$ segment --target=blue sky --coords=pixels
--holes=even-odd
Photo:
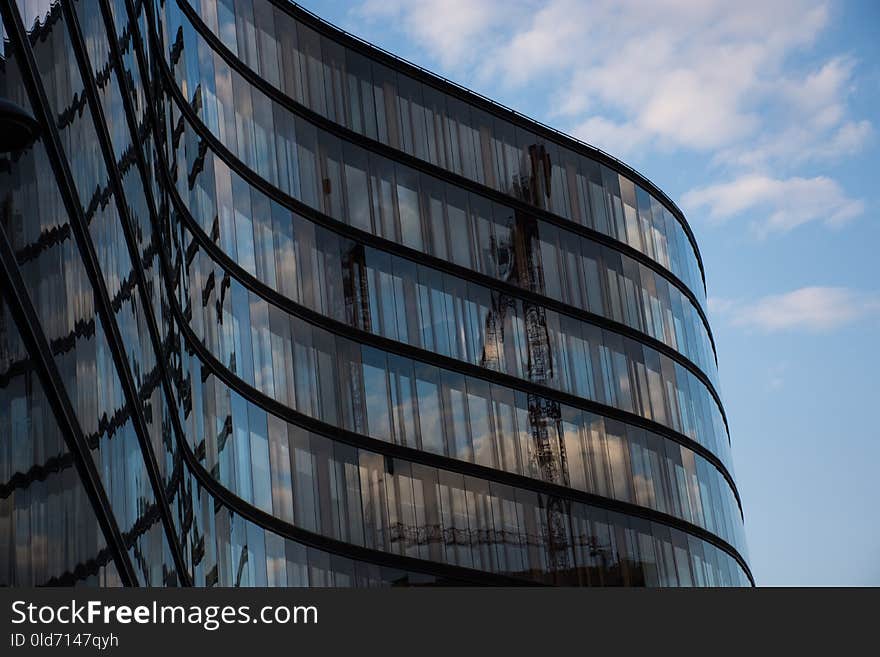
[[[722,393],[730,423],[737,480],[743,500],[752,569],[760,585],[880,585],[880,430],[875,420],[880,403],[876,374],[880,368],[880,225],[878,219],[880,156],[880,2],[833,3],[810,0],[663,0],[641,1],[527,0],[370,0],[346,2],[308,0],[301,4],[339,26],[431,70],[619,156],[650,178],[682,206],[697,236],[706,267],[711,320],[718,348]]]

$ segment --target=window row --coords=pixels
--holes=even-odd
[[[300,528],[352,544],[404,556],[556,584],[581,585],[714,586],[748,584],[731,556],[700,540],[666,526],[546,495],[387,457],[315,435],[259,410],[208,374],[203,384],[192,377],[193,388],[183,394],[192,394],[195,405],[219,409],[222,413],[212,417],[191,413],[187,434],[207,468],[220,483],[252,504]],[[192,362],[190,373],[198,376],[199,364]]]
[[[331,390],[357,384],[346,372],[348,368],[360,369],[360,344],[293,316],[243,286],[199,248],[182,225],[175,240],[181,278],[178,284],[179,300],[195,333],[217,358],[249,384],[285,404],[317,417],[330,411],[312,402],[319,389]],[[523,320],[521,325],[507,335],[520,377],[564,390],[586,399],[652,420],[688,436],[718,456],[726,466],[731,461],[725,426],[715,401],[704,384],[686,368],[643,344],[598,327],[573,323],[555,324],[535,307],[524,306],[519,316],[513,308],[507,321]],[[484,321],[477,306],[455,308],[450,298],[448,307],[437,308],[437,323],[417,327],[421,335],[459,335],[462,345],[469,343],[464,333]],[[325,350],[340,360],[340,375],[321,368],[308,372]],[[428,306],[445,300],[441,297],[432,299],[427,288],[424,292]],[[491,345],[474,356],[494,358]],[[514,344],[516,337],[531,345]],[[414,319],[421,322],[431,317],[421,316]],[[506,329],[499,321],[498,333]],[[331,399],[340,393],[328,392]],[[331,421],[339,421],[334,411]]]
[[[565,147],[365,57],[310,29],[270,3],[250,0],[201,0],[191,3],[211,31],[248,67],[296,102],[349,129],[486,186],[610,236],[637,249],[676,274],[703,300],[704,288],[695,250],[684,228],[664,204],[626,176]],[[181,45],[194,46],[192,27],[175,2],[164,2],[166,53]],[[187,70],[188,81],[200,79],[190,75],[199,69]],[[254,113],[262,100],[253,99]],[[184,53],[184,59],[195,58],[195,54]],[[202,65],[208,61],[199,53]]]
[[[399,586],[467,585],[471,582],[440,577],[430,574],[386,567],[313,548],[280,536],[249,521],[220,504],[188,473],[180,481],[181,492],[175,514],[179,525],[185,527],[180,538],[195,587],[342,587],[373,588]]]
[[[471,380],[438,380],[436,400],[408,399],[425,388],[425,380],[416,378],[413,394],[400,388],[406,373],[398,373],[387,381],[373,381],[386,389],[389,413],[367,421],[369,436],[446,455],[661,511],[708,529],[743,549],[742,524],[736,500],[726,481],[711,464],[688,449],[646,431],[576,409]],[[290,493],[290,476],[314,477],[309,467],[290,466],[273,451],[283,441],[282,421],[250,404],[212,376],[203,376],[204,382],[193,379],[186,393],[194,408],[189,420],[191,439],[206,439],[208,466],[229,487],[250,502],[289,521],[296,509],[305,509],[296,524],[314,531],[322,531],[339,540],[362,542],[360,529],[333,531],[328,524],[312,523],[311,517],[322,517],[314,505],[327,496],[305,493],[305,507],[297,501],[295,492]],[[460,443],[469,443],[464,457],[441,449],[442,440],[454,439],[461,433]],[[431,447],[426,427],[433,427],[438,445]],[[371,402],[369,393],[365,393],[369,408],[376,409],[382,402]],[[291,424],[288,431],[305,433]],[[329,500],[341,495],[328,490]],[[347,488],[358,488],[357,480]]]
[[[383,204],[396,209],[388,216],[403,217],[408,207],[413,213],[412,221],[399,224],[429,228],[434,234],[432,244],[443,244],[463,254],[457,257],[420,241],[405,243],[422,251],[455,262],[496,279],[535,292],[636,329],[681,352],[718,384],[714,352],[704,321],[689,299],[674,285],[658,273],[615,250],[561,230],[553,226],[427,177],[404,184],[399,176],[402,166],[383,160],[389,167],[387,180],[377,179],[366,162],[356,166],[346,159],[344,166],[329,167],[346,180],[347,207],[357,206],[365,212],[366,223],[358,224],[351,212],[336,213],[355,226],[399,242],[401,237],[378,229],[381,224],[370,224],[369,209]],[[202,228],[251,274],[291,298],[295,298],[304,275],[297,258],[305,257],[297,249],[302,219],[249,185],[202,143],[184,120],[169,144],[179,193]],[[340,239],[326,229],[308,229],[320,232],[321,240]],[[329,189],[339,189],[342,183],[330,183]],[[313,157],[309,167],[318,166]],[[432,189],[421,183],[437,184]]]
[[[190,294],[181,302],[197,337],[227,367],[248,384],[293,409],[338,427],[386,441],[563,485],[661,510],[709,529],[734,544],[742,545],[740,511],[731,488],[716,468],[691,451],[655,435],[642,439],[646,432],[564,404],[368,347],[334,334],[286,313],[241,286],[198,250],[188,250],[190,280],[181,284]],[[593,346],[601,362],[602,388],[619,396],[618,382],[627,382],[637,363],[625,361],[633,355],[601,343]],[[696,482],[702,474],[705,492],[703,497],[687,496],[677,482],[674,463],[685,469],[679,474]],[[654,392],[654,403],[664,403],[662,371],[658,368],[650,382],[643,376],[644,390]],[[692,398],[693,391],[680,389],[675,398],[683,403]],[[671,370],[670,390],[685,370]],[[654,457],[633,452],[641,442]]]
[[[281,277],[270,276],[272,287],[288,298],[336,320],[394,340],[591,399],[601,399],[602,393],[596,390],[589,358],[583,359],[584,345],[620,341],[632,351],[643,351],[648,359],[666,361],[671,369],[673,360],[638,342],[508,294],[454,276],[340,236],[276,205],[267,229],[272,231],[275,257],[272,261],[282,273]],[[246,257],[250,250],[236,248],[233,235],[230,254],[245,270],[254,271],[254,259]],[[657,408],[648,418],[667,424],[664,408]],[[683,335],[684,326],[668,315],[664,319]],[[246,240],[257,231],[248,231],[236,233],[240,240]],[[190,244],[189,231],[180,226],[185,244]],[[251,222],[236,213],[235,222]]]
[[[176,82],[192,107],[210,131],[246,165],[280,190],[339,220],[464,266],[479,270],[487,242],[476,241],[481,236],[470,214],[492,212],[488,199],[444,183],[439,179],[375,154],[319,129],[263,95],[230,67],[185,23],[178,34],[179,40],[172,49],[178,58],[174,73]],[[544,282],[532,272],[504,270],[504,263],[487,266],[497,275],[518,274],[520,284],[535,288]],[[559,228],[562,243],[585,241],[581,236]],[[474,212],[468,212],[468,196],[478,198]],[[500,221],[514,214],[512,209],[501,207]],[[175,123],[169,124],[169,135],[181,128]],[[701,283],[691,289],[702,290]],[[670,214],[669,221],[678,225]]]

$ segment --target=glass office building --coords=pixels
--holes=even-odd
[[[693,236],[680,210],[652,183],[620,161],[353,38],[284,0],[0,0],[3,33],[0,96],[33,114],[39,131],[32,143],[0,155],[0,585],[378,586],[409,585],[743,586],[752,585],[706,306],[703,268]]]

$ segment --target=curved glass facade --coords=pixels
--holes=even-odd
[[[474,97],[468,99],[420,80],[411,71],[401,70],[386,58],[366,55],[355,40],[327,32],[328,28],[282,2],[200,0],[165,3],[169,24],[165,39],[175,46],[191,27],[178,14],[189,6],[229,52],[267,83],[294,102],[343,127],[457,175],[611,237],[652,258],[678,276],[704,300],[705,289],[696,248],[678,210],[664,206],[672,203],[659,190],[653,195],[638,184],[637,176],[618,172],[541,134],[545,132],[489,111]],[[227,76],[218,88],[231,84],[237,95],[236,78]],[[262,97],[250,101],[257,121]],[[212,52],[202,62],[216,68],[217,60]]]
[[[682,213],[651,183],[618,161],[369,47],[282,0],[169,0],[134,5],[124,0],[63,0],[58,4],[22,0],[0,5],[4,35],[0,95],[32,110],[43,130],[33,146],[0,158],[0,532],[0,584],[278,586],[510,585],[747,586],[752,584],[705,303],[701,261]]]
[[[715,370],[714,353],[705,320],[692,299],[694,287],[679,286],[663,275],[659,261],[637,259],[534,213],[467,189],[373,151],[314,124],[263,93],[218,55],[185,17],[172,11],[176,3],[168,2],[168,32],[175,36],[168,55],[175,82],[195,115],[241,165],[256,174],[277,191],[354,228],[437,258],[633,328],[679,351],[713,378]],[[250,197],[241,176],[220,166],[213,181],[209,163],[206,172],[186,170],[192,176],[180,181],[181,195],[197,194],[206,214],[234,222],[234,217],[253,217],[252,206],[266,201]],[[169,116],[174,148],[206,148],[173,116]],[[272,251],[271,232],[242,245],[244,258],[254,260],[246,251]],[[604,193],[601,207],[616,207],[621,202]]]

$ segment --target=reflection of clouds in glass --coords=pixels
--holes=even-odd
[[[398,192],[398,208],[401,217],[407,220],[407,223],[412,222],[414,226],[418,224],[418,219],[420,212],[417,192],[398,184],[397,188]]]
[[[444,441],[439,400],[439,390],[435,384],[419,379],[417,383],[419,422],[423,449],[437,453],[444,454]]]
[[[628,500],[628,495],[626,491],[626,482],[629,477],[625,476],[628,470],[626,460],[626,452],[622,437],[606,432],[606,442],[608,457],[608,463],[612,476],[613,485],[618,498]]]
[[[636,498],[639,503],[652,508],[656,508],[656,497],[654,491],[654,483],[652,478],[640,473],[633,476],[633,484],[635,491]]]
[[[494,441],[489,422],[490,412],[488,405],[488,398],[480,396],[469,394],[468,399],[469,415],[475,462],[492,467],[496,467],[495,458]]]
[[[289,463],[284,422],[274,421],[268,427],[269,449],[254,448],[254,440],[265,443],[267,437],[241,429],[241,449],[234,455],[239,467],[252,468],[252,476],[242,477],[240,471],[212,470],[226,484],[243,494],[252,480],[265,479],[272,467],[272,510],[277,516],[337,539],[350,540],[364,528],[368,533],[368,545],[388,551],[426,559],[442,553],[448,563],[506,573],[564,572],[576,566],[602,569],[603,577],[620,577],[619,562],[625,560],[637,571],[655,577],[653,550],[641,556],[626,544],[617,544],[617,516],[576,504],[554,507],[553,499],[534,492],[395,459],[391,462],[381,455],[338,445],[323,436],[301,433],[294,451],[297,493],[292,496],[284,468]],[[617,474],[626,457],[623,436],[610,435],[604,464]],[[666,528],[659,535],[653,527],[647,535],[635,530],[640,551],[655,541],[674,556],[672,541],[680,540]],[[636,475],[633,485],[640,497],[651,496],[651,487],[660,485]],[[560,535],[553,531],[554,519],[560,519],[573,530]],[[697,555],[687,546],[679,556],[694,566]],[[683,475],[693,472],[692,460],[684,459]],[[327,509],[318,502],[328,496],[336,502]],[[281,506],[296,507],[285,515]],[[246,409],[250,429],[254,419]],[[587,419],[594,426],[602,418]],[[279,565],[269,559],[269,569]],[[701,544],[702,551],[715,549]],[[677,583],[674,574],[668,583]],[[684,487],[684,479],[675,482]]]
[[[270,463],[274,465],[271,478],[272,490],[272,513],[283,521],[293,522],[293,496],[290,477],[289,454],[287,439],[287,426],[270,416]],[[281,424],[276,428],[272,425]]]
[[[485,382],[336,338],[335,347],[341,371],[350,374],[337,379],[335,368],[321,365],[331,349],[324,331],[292,317],[266,328],[271,314],[264,303],[255,304],[252,296],[248,326],[235,326],[251,335],[228,344],[223,358],[251,358],[255,380],[262,390],[302,412],[326,420],[333,411],[325,395],[351,396],[351,425],[357,432],[419,448],[416,415],[421,425],[421,449],[470,462],[504,469],[552,482],[577,481],[571,470],[577,467],[575,453],[563,461],[554,435],[551,448],[539,453],[541,436],[533,436],[529,412],[534,400],[496,385],[488,386]],[[638,464],[630,466],[626,454],[640,433],[617,427],[607,441],[591,414],[581,414],[589,437],[584,453],[589,454],[579,489],[625,501],[633,501],[633,476],[639,474]],[[600,349],[615,374],[629,368],[629,363],[642,364],[619,339],[606,346],[604,333],[598,327],[589,337]],[[656,489],[647,503],[689,519],[688,492],[671,481],[677,500],[661,500]],[[666,395],[682,404],[687,398],[690,373],[677,365],[669,369],[667,377],[676,377]],[[210,318],[217,305],[210,303],[202,309],[202,330],[218,324]],[[383,300],[392,298],[392,281],[382,270],[375,270],[388,279]],[[646,371],[666,372],[662,359],[660,369],[645,356]],[[723,499],[724,513],[735,518],[735,509],[730,499]],[[231,332],[224,340],[236,337],[231,328],[236,319],[222,322],[222,331]],[[295,358],[287,359],[284,344],[296,344]],[[408,393],[411,375],[417,382],[418,393],[414,398]],[[567,326],[553,326],[552,335],[561,340]],[[478,312],[459,314],[471,324],[478,321]],[[492,412],[509,413],[516,408],[516,423]],[[287,362],[296,365],[295,376],[288,382]],[[289,383],[296,383],[298,396],[290,400]],[[509,399],[513,406],[491,404],[495,400]],[[560,372],[574,376],[562,367],[571,359],[558,361]],[[452,296],[437,291],[438,298],[452,300]],[[270,368],[267,360],[270,354],[277,358]],[[617,392],[616,376],[609,387]],[[722,476],[713,467],[711,477]],[[567,417],[560,406],[559,418]],[[439,316],[450,321],[449,312]]]

